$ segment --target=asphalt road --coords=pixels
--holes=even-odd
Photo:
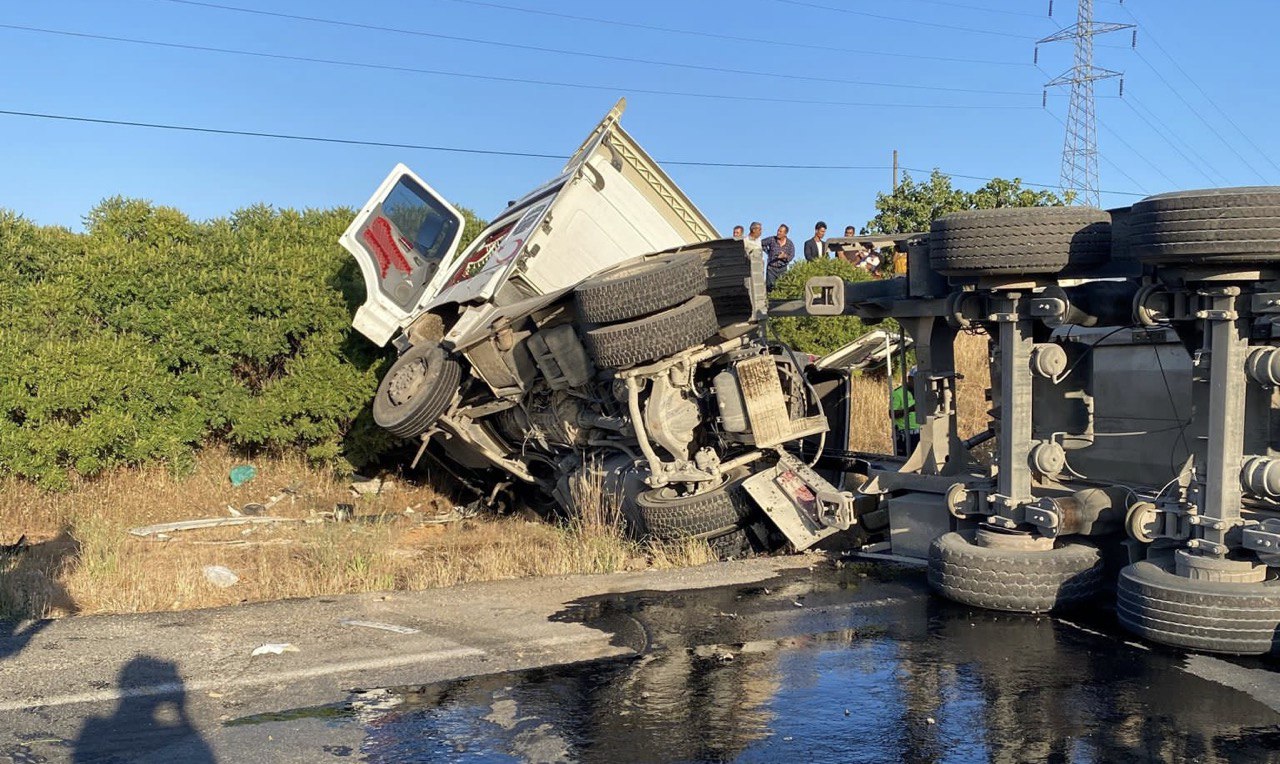
[[[930,597],[917,570],[844,564],[809,556],[724,563],[691,570],[501,582],[411,594],[348,596],[185,613],[76,619],[21,627],[0,643],[0,762],[75,761],[633,761],[1206,761],[1280,761],[1280,678],[1271,662],[1186,655],[1137,643],[1118,631],[1106,613],[1059,618],[1010,617],[961,608]],[[252,657],[255,647],[288,642],[298,650]],[[418,630],[407,634],[348,622],[353,620]]]
[[[94,617],[0,625],[0,763],[50,761],[317,761],[317,747],[304,727],[282,737],[258,728],[225,726],[229,720],[303,706],[345,701],[353,689],[428,682],[632,654],[634,649],[614,644],[612,634],[576,622],[551,620],[574,600],[603,593],[642,590],[665,591],[740,584],[771,578],[786,569],[809,563],[807,558],[775,558],[728,562],[686,570],[561,577],[467,585],[425,592],[338,596],[175,613]],[[360,747],[358,732],[331,731],[320,745]],[[290,644],[297,650],[253,656],[254,650],[268,644]],[[404,634],[342,622],[363,621],[417,630]]]

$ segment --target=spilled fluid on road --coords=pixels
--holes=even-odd
[[[1242,691],[1187,673],[1182,655],[1142,646],[1114,631],[1103,616],[1088,626],[1060,619],[999,615],[955,606],[926,595],[919,574],[853,567],[744,588],[608,597],[578,603],[560,617],[608,630],[617,642],[639,649],[639,657],[360,693],[344,706],[336,724],[362,725],[365,742],[354,755],[371,762],[782,762],[979,762],[1280,761],[1280,716]],[[1245,662],[1246,670],[1270,672],[1266,664]]]

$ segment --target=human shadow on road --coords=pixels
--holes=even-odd
[[[80,546],[66,528],[58,536],[43,542],[27,544],[24,537],[14,544],[0,546],[0,661],[17,654],[40,632],[52,622],[47,615],[74,615],[80,609],[59,580],[69,567],[75,565]]]
[[[175,663],[148,656],[136,656],[122,668],[116,685],[122,696],[114,713],[108,717],[92,717],[86,720],[74,745],[72,761],[78,764],[103,764],[139,760],[170,761],[188,764],[212,764],[216,761],[210,748],[191,723],[187,714],[185,689]]]

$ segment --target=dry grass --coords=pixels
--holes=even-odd
[[[988,337],[980,334],[961,334],[956,341],[956,370],[962,377],[957,386],[957,401],[960,437],[969,437],[986,429],[989,421],[987,414],[990,405],[985,399],[985,390],[991,384],[988,362]],[[850,406],[852,423],[849,447],[856,451],[876,453],[893,453],[888,384],[882,375],[862,375],[853,379]],[[895,385],[901,381],[895,378]]]
[[[587,480],[574,489],[584,510],[561,526],[519,517],[479,517],[449,524],[423,524],[422,519],[452,508],[453,503],[431,488],[400,481],[396,491],[358,499],[351,496],[347,482],[296,459],[256,460],[260,475],[242,487],[231,488],[226,474],[238,461],[222,451],[204,453],[192,475],[177,478],[161,467],[120,471],[55,495],[18,481],[0,481],[0,544],[11,543],[24,533],[31,545],[24,553],[0,556],[0,618],[190,609],[272,599],[382,590],[418,590],[472,581],[697,565],[714,559],[705,542],[646,546],[626,539],[625,520],[600,483]],[[143,540],[127,534],[130,527],[169,521],[229,515],[226,506],[262,502],[285,486],[296,486],[299,494],[272,507],[270,513],[299,519],[296,523],[183,532],[169,541]],[[877,452],[892,452],[884,377],[865,376],[853,380],[851,449]],[[986,337],[965,335],[957,346],[961,432],[964,437],[986,429],[984,392],[989,383]],[[239,575],[239,583],[223,590],[206,581],[202,568],[223,565]],[[313,520],[342,502],[356,504],[357,521],[346,523]]]
[[[17,481],[0,482],[0,543],[11,543],[24,533],[32,546],[23,553],[0,556],[0,618],[191,609],[273,599],[383,590],[417,590],[472,581],[702,564],[713,559],[705,543],[650,548],[625,538],[621,518],[607,507],[559,526],[525,518],[483,516],[446,524],[429,524],[421,521],[454,505],[430,488],[398,481],[397,490],[371,497],[353,498],[346,482],[295,459],[255,460],[260,475],[238,489],[230,486],[226,472],[238,462],[223,452],[202,455],[194,474],[176,478],[162,468],[120,471],[62,494],[49,494]],[[226,506],[262,501],[293,484],[300,494],[271,507],[268,513],[299,519],[294,523],[200,530],[172,534],[170,542],[129,536],[128,528],[160,522],[229,515]],[[206,565],[225,565],[241,579],[233,587],[220,588],[207,581],[202,571]],[[342,523],[320,519],[340,502],[355,504],[355,521]]]

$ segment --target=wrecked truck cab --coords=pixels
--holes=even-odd
[[[381,346],[429,312],[447,316],[519,302],[567,289],[592,274],[639,255],[717,238],[714,227],[618,123],[626,102],[620,101],[590,134],[556,177],[515,201],[460,253],[456,250],[462,227],[462,215],[409,168],[398,165],[357,215],[339,241],[359,262],[368,294],[353,323],[357,330]]]
[[[576,512],[578,485],[594,484],[617,504],[638,537],[723,539],[725,553],[790,545],[803,549],[852,524],[852,497],[787,453],[827,430],[821,402],[793,353],[765,341],[763,264],[738,241],[719,238],[708,220],[620,126],[621,102],[591,133],[557,177],[513,203],[464,250],[455,247],[462,218],[421,179],[399,166],[352,223],[341,242],[361,263],[368,295],[353,324],[374,343],[394,342],[401,354],[384,376],[372,406],[375,422],[400,438],[422,440],[418,458],[431,459],[493,506],[510,506],[515,501],[561,514]]]

